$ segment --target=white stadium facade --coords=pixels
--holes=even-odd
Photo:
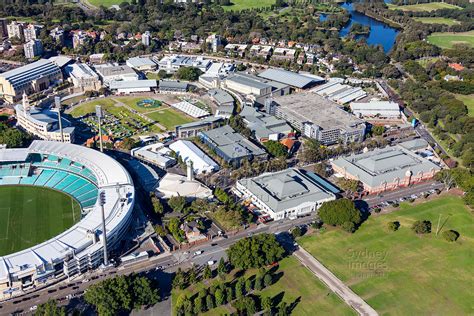
[[[65,193],[76,199],[81,206],[82,218],[70,228],[51,239],[27,249],[0,257],[0,296],[10,294],[62,278],[82,273],[100,266],[103,262],[103,240],[101,208],[98,197],[100,192],[104,192],[105,196],[104,206],[107,246],[108,251],[117,247],[127,231],[132,218],[135,196],[133,181],[125,168],[112,158],[100,152],[77,145],[48,141],[33,141],[29,148],[0,150],[0,185],[28,185],[48,187]]]

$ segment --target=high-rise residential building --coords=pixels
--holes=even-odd
[[[24,41],[27,42],[34,40],[38,38],[39,34],[40,27],[36,25],[32,24],[28,24],[24,29],[23,31],[24,35]]]
[[[62,28],[56,27],[50,31],[50,35],[54,41],[60,44],[64,44],[64,31]]]
[[[43,52],[43,47],[42,42],[38,39],[33,39],[35,40],[31,40],[25,44],[24,45],[24,53],[26,58],[31,59],[32,59],[38,56],[41,56]]]
[[[146,32],[142,34],[142,39],[141,37],[142,43],[143,45],[148,46],[150,45],[151,41],[151,35],[149,31],[146,31]]]
[[[15,37],[21,40],[22,42],[24,39],[23,26],[24,25],[13,20],[13,22],[7,25],[7,33],[9,38],[13,38]]]

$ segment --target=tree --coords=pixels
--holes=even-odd
[[[0,124],[0,144],[7,144],[5,145],[9,148],[26,147],[30,140],[31,139],[29,135],[15,128],[11,128],[6,125],[7,124],[1,123]]]
[[[176,77],[179,79],[189,81],[197,81],[202,72],[200,69],[193,67],[180,67],[176,73]]]
[[[244,295],[245,285],[245,281],[242,276],[237,281],[235,285],[235,296],[237,299],[242,297]]]
[[[255,300],[253,296],[245,296],[238,299],[232,303],[232,305],[237,311],[239,315],[252,315],[256,313],[257,309]]]
[[[339,199],[323,203],[318,212],[319,216],[323,222],[329,225],[339,226],[344,224],[346,222],[350,222],[355,224],[359,224],[361,220],[361,216],[359,210],[355,206],[354,202],[348,199]]]
[[[280,143],[280,142],[272,140],[269,140],[263,143],[265,147],[270,154],[275,157],[285,157],[288,155],[288,151],[287,147]]]
[[[373,135],[377,136],[381,136],[385,132],[385,128],[384,126],[376,125],[374,126],[373,126],[371,130]]]
[[[213,294],[208,294],[206,297],[206,306],[207,310],[210,310],[214,308],[215,307],[214,303],[214,299],[212,295]]]
[[[459,238],[460,234],[456,231],[452,230],[446,230],[448,231],[444,231],[442,235],[444,239],[450,242],[454,242],[455,241]]]
[[[60,307],[57,305],[57,301],[52,299],[49,299],[46,303],[40,304],[34,314],[36,316],[66,316],[66,311],[64,307]]]
[[[246,279],[245,284],[245,291],[247,294],[251,292],[253,289],[253,282],[251,278],[247,278],[249,279]]]
[[[234,298],[234,294],[233,287],[231,286],[227,286],[227,285],[226,283],[225,294],[226,298],[228,302],[232,301]]]
[[[283,301],[283,302],[280,303],[278,307],[278,314],[276,315],[281,316],[287,316],[288,314],[288,308],[287,303]]]
[[[228,273],[227,267],[225,262],[224,259],[225,258],[221,258],[218,265],[217,269],[218,275],[222,277],[223,276]]]
[[[168,204],[171,209],[175,212],[177,212],[181,213],[184,209],[186,205],[186,201],[185,197],[181,196],[173,196],[168,200]]]
[[[302,236],[303,233],[300,227],[298,226],[296,226],[291,232],[293,238],[296,239],[298,237]]]
[[[204,309],[203,298],[200,296],[196,296],[193,303],[194,307],[194,312],[195,314],[199,314],[204,311]]]
[[[266,287],[270,286],[273,282],[273,278],[271,274],[270,273],[266,273],[263,279],[264,286]]]
[[[431,222],[426,220],[418,220],[412,225],[412,229],[415,233],[420,234],[424,234],[431,233]]]
[[[216,306],[219,306],[225,304],[225,295],[224,291],[223,291],[219,288],[217,288],[215,294],[215,300]]]
[[[163,214],[163,210],[164,210],[163,206],[159,198],[158,198],[153,194],[152,193],[151,200],[153,207],[155,213],[159,215]]]
[[[337,185],[344,190],[350,195],[352,195],[354,193],[359,192],[362,188],[363,187],[361,182],[357,180],[342,178],[341,178],[337,180]]]
[[[261,306],[263,310],[269,312],[273,307],[272,299],[270,297],[266,296],[267,297],[263,297],[261,301]]]
[[[244,269],[262,267],[278,261],[283,258],[285,252],[282,246],[278,242],[274,234],[262,234],[245,238],[240,240],[229,248],[227,251],[228,257],[230,262],[234,267]]]
[[[212,272],[210,266],[206,264],[203,272],[203,277],[204,279],[208,279],[212,278]]]
[[[352,222],[346,221],[348,222],[344,222],[341,227],[343,229],[347,232],[351,233],[355,232],[356,228],[354,223]]]
[[[137,140],[136,142],[133,138],[127,137],[120,142],[120,148],[127,150],[130,150],[138,145]]]
[[[192,266],[188,272],[188,280],[191,285],[196,283],[198,280],[197,272],[194,266],[193,267]]]
[[[254,288],[257,291],[259,291],[263,289],[263,279],[261,275],[256,275],[255,279]]]
[[[184,289],[185,287],[185,276],[181,268],[178,268],[177,272],[175,274],[172,282],[172,286],[173,288]]]
[[[387,224],[387,227],[389,231],[397,231],[399,228],[400,227],[400,223],[397,221],[392,221]]]

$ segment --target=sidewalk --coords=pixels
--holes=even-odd
[[[300,246],[299,249],[293,253],[304,266],[306,267],[331,290],[341,298],[360,315],[375,316],[379,314],[361,298],[356,294],[330,271],[325,267],[315,258]]]

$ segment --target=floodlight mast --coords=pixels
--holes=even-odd
[[[99,139],[100,151],[103,152],[103,146],[102,135],[101,120],[103,116],[103,112],[102,107],[101,105],[96,105],[96,115],[98,119],[99,133]]]
[[[104,261],[104,267],[108,266],[109,262],[108,261],[107,240],[106,234],[105,215],[104,206],[106,202],[105,191],[101,190],[99,194],[99,203],[101,207],[102,224],[103,244],[103,249],[104,255],[103,253]]]
[[[59,96],[55,96],[54,100],[58,113],[58,117],[60,133],[61,142],[64,142],[64,137],[62,124],[61,113],[61,97]]]

